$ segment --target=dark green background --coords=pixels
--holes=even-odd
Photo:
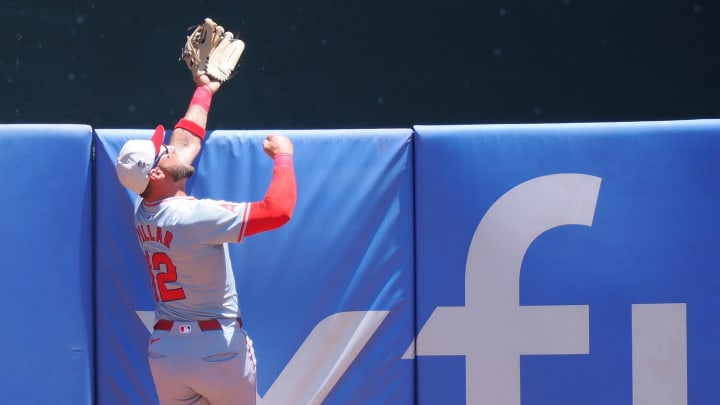
[[[0,118],[1,123],[85,123],[101,128],[150,128],[158,124],[173,125],[186,109],[193,87],[188,69],[178,59],[188,29],[208,15],[246,41],[247,48],[235,75],[215,97],[208,127],[212,129],[353,128],[406,127],[416,124],[464,124],[619,121],[720,118],[720,79],[720,6],[716,0],[606,0],[440,1],[411,0],[126,1],[82,0],[0,1],[0,11],[3,18],[0,60],[2,83]]]

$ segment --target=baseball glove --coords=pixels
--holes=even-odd
[[[216,23],[211,18],[206,18],[203,23],[195,27],[187,39],[180,59],[185,61],[188,68],[194,76],[205,74],[221,82],[228,80],[236,66],[244,50],[245,45],[242,40],[235,38],[233,34]]]

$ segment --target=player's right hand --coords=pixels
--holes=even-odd
[[[287,153],[291,155],[293,154],[293,145],[289,138],[283,135],[269,134],[263,142],[263,148],[265,152],[270,158],[274,158],[276,154],[281,153]]]

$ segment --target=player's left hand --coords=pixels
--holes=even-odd
[[[265,152],[270,158],[274,158],[276,154],[281,153],[287,153],[291,155],[293,154],[293,145],[289,138],[283,135],[269,134],[263,142],[263,148]]]

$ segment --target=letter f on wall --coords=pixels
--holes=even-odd
[[[523,259],[531,243],[543,232],[562,225],[592,225],[601,179],[590,175],[574,174],[555,174],[532,179],[513,188],[496,201],[481,220],[474,234],[467,257],[465,280],[465,307],[437,307],[416,338],[415,350],[417,355],[466,355],[466,403],[520,405],[520,354],[589,354],[589,307],[585,305],[551,306],[519,306],[519,293],[520,272]],[[412,344],[403,358],[412,357]]]

